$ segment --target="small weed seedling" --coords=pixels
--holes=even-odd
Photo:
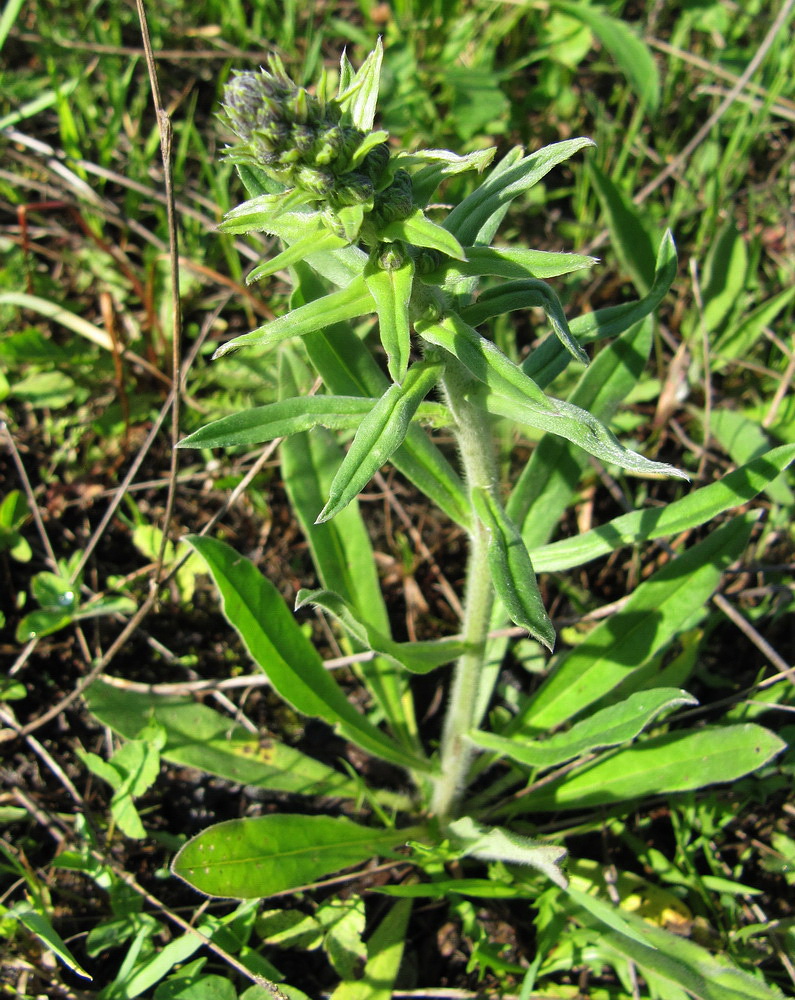
[[[378,856],[397,859],[405,881],[379,890],[400,898],[370,935],[361,964],[342,979],[370,982],[374,993],[340,992],[341,996],[389,996],[400,962],[412,898],[451,899],[475,946],[474,965],[512,971],[479,925],[471,898],[512,897],[532,902],[538,913],[536,960],[523,977],[526,996],[539,976],[555,971],[554,945],[568,920],[580,926],[579,947],[615,964],[639,969],[653,996],[774,997],[769,987],[697,945],[609,901],[602,875],[587,863],[564,865],[565,846],[539,833],[541,819],[570,812],[584,826],[640,800],[734,780],[766,765],[784,744],[756,723],[673,726],[662,717],[695,700],[682,688],[688,656],[662,658],[694,626],[726,567],[742,553],[754,523],[749,515],[730,517],[644,580],[619,611],[588,632],[574,649],[558,653],[535,691],[500,697],[499,680],[509,622],[529,633],[523,650],[537,665],[556,642],[535,573],[564,571],[622,547],[692,529],[747,500],[776,477],[793,457],[793,446],[783,446],[667,506],[631,512],[577,537],[550,543],[555,526],[573,497],[589,455],[608,467],[644,477],[688,477],[623,446],[606,425],[640,378],[652,344],[651,317],[677,273],[673,238],[662,236],[652,285],[642,299],[568,319],[547,279],[594,265],[591,257],[493,244],[512,202],[591,141],[577,137],[530,153],[515,148],[494,165],[492,149],[461,155],[444,150],[397,151],[374,123],[382,56],[380,44],[356,72],[344,55],[336,88],[324,76],[313,93],[293,84],[276,58],[262,71],[236,74],[226,88],[224,108],[239,141],[229,151],[251,198],[227,214],[221,228],[228,234],[268,233],[285,248],[248,275],[253,282],[288,268],[294,287],[291,311],[221,346],[215,357],[250,348],[278,351],[279,401],[219,419],[181,441],[184,448],[249,448],[281,437],[282,478],[312,554],[321,588],[299,592],[297,608],[322,608],[352,652],[367,654],[357,668],[370,699],[366,713],[354,708],[270,580],[230,546],[207,536],[187,539],[217,584],[226,616],[277,693],[299,713],[323,720],[365,752],[402,769],[402,788],[370,787],[362,777],[329,767],[276,740],[262,745],[208,707],[185,699],[139,696],[97,683],[87,694],[93,712],[123,735],[135,737],[148,711],[166,732],[161,756],[269,789],[348,803],[342,815],[277,813],[219,823],[184,844],[173,864],[174,873],[209,896],[254,900],[297,889]],[[456,635],[434,641],[395,641],[357,496],[387,462],[467,534],[468,558],[461,624]],[[415,711],[410,677],[454,664],[438,746],[423,739]],[[495,321],[514,310],[542,309],[552,332],[525,358],[494,337]],[[496,441],[506,441],[499,422],[539,442],[515,482],[503,482]],[[431,206],[441,185],[467,171],[483,177],[446,215]],[[564,400],[545,389],[572,364],[580,367]],[[457,465],[433,442],[432,430],[456,441]],[[600,345],[589,366],[584,344]]]

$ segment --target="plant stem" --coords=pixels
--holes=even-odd
[[[488,559],[489,534],[484,525],[475,518],[470,537],[462,634],[468,648],[457,662],[446,711],[440,748],[440,771],[435,780],[430,809],[442,823],[454,816],[465,787],[465,781],[475,750],[464,737],[474,727],[480,679],[485,661],[486,645],[494,596]],[[462,470],[469,489],[481,488],[494,491],[498,484],[493,438],[489,421],[482,411],[471,406],[464,398],[465,374],[454,362],[447,367],[443,383],[448,403],[455,419],[455,431],[460,451]]]

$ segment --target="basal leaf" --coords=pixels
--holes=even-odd
[[[389,854],[398,846],[423,834],[422,827],[403,830],[367,828],[344,818],[280,813],[219,823],[187,842],[174,859],[171,870],[201,892],[211,896],[243,899],[264,898],[279,892],[297,889],[345,868],[362,864],[374,856]]]
[[[653,689],[636,692],[617,704],[606,707],[575,724],[571,729],[542,740],[530,740],[519,734],[510,739],[490,733],[478,731],[471,733],[469,738],[479,747],[498,753],[528,767],[548,769],[595,750],[616,746],[634,739],[664,713],[681,706],[697,704],[696,699],[681,689]]]
[[[611,752],[523,797],[521,807],[522,812],[588,808],[660,794],[671,794],[735,780],[760,768],[784,749],[787,745],[767,729],[751,723],[739,725],[717,726],[694,731],[675,731],[641,741],[629,747]]]
[[[360,979],[342,981],[333,991],[330,1000],[392,1000],[394,986],[400,967],[406,939],[406,933],[412,905],[410,901],[404,899],[391,907],[367,941],[367,961]]]
[[[293,748],[268,738],[260,738],[208,706],[188,697],[150,695],[118,688],[97,680],[84,693],[88,708],[101,723],[128,739],[134,739],[148,718],[153,718],[166,732],[166,742],[161,751],[161,757],[174,763],[199,769],[237,783],[297,794],[358,797],[360,790],[357,782]]]
[[[302,714],[321,718],[340,729],[344,736],[375,755],[407,768],[428,769],[426,762],[403,751],[353,707],[325,668],[315,649],[306,638],[276,589],[250,562],[226,544],[206,537],[190,536],[187,540],[205,561],[221,595],[224,614],[239,634],[254,660],[267,675],[276,691]]]
[[[492,861],[501,861],[511,864],[527,865],[539,869],[561,888],[566,888],[567,882],[560,866],[566,854],[565,848],[540,843],[499,827],[484,827],[468,816],[464,816],[449,824],[447,829],[461,843],[462,855]]]

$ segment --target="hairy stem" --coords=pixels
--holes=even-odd
[[[455,816],[475,750],[464,737],[475,726],[479,684],[485,659],[486,643],[494,597],[488,559],[489,532],[476,518],[471,529],[462,633],[469,648],[457,662],[446,711],[440,748],[440,771],[435,780],[430,809],[442,823]],[[498,480],[490,422],[483,411],[472,407],[464,398],[465,382],[463,372],[454,362],[446,371],[444,385],[448,403],[453,414],[464,476],[470,490],[475,488],[496,489]]]

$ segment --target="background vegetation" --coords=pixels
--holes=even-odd
[[[0,980],[9,996],[254,997],[242,967],[318,996],[365,959],[379,870],[329,888],[315,908],[205,903],[169,875],[167,864],[184,839],[213,821],[264,809],[257,787],[199,774],[189,760],[160,762],[157,732],[121,744],[86,711],[80,692],[99,676],[118,678],[132,705],[149,690],[196,691],[241,730],[241,747],[275,731],[327,761],[343,754],[329,730],[296,717],[256,682],[195,562],[186,562],[162,589],[150,585],[182,555],[178,539],[215,521],[215,533],[252,558],[290,601],[313,572],[272,453],[173,453],[173,440],[213,418],[274,399],[277,372],[267,357],[236,356],[215,367],[208,360],[217,344],[284,310],[289,289],[278,280],[247,288],[243,276],[267,245],[212,232],[224,212],[243,199],[237,176],[218,156],[227,138],[215,115],[229,70],[257,66],[275,49],[297,81],[309,82],[347,46],[355,64],[382,34],[386,52],[380,124],[410,147],[528,147],[586,134],[598,147],[533,189],[502,231],[530,247],[595,254],[603,260],[587,277],[558,280],[555,287],[572,313],[608,306],[647,292],[662,231],[674,230],[681,270],[655,325],[654,361],[612,425],[646,453],[688,469],[697,487],[779,444],[795,443],[791,327],[795,300],[792,4],[706,2],[635,4],[444,2],[347,3],[172,3],[147,10],[162,99],[172,121],[182,320],[178,430],[173,430],[172,297],[164,172],[138,17],[132,5],[52,3],[8,3],[2,16],[0,311],[0,399],[3,410],[0,525],[2,623],[0,857]],[[591,864],[653,877],[663,895],[637,894],[646,916],[793,994],[795,929],[789,896],[795,862],[791,753],[750,780],[614,812],[580,826],[569,816],[548,824],[576,846],[585,879]],[[757,517],[747,548],[667,653],[666,667],[700,699],[702,719],[762,720],[786,741],[792,737],[793,492],[784,475],[746,506]],[[482,990],[548,997],[660,996],[587,929],[510,901],[455,898],[449,910],[428,904],[408,928],[412,972],[395,995],[470,996]],[[450,624],[445,590],[459,587],[455,531],[387,472],[366,507],[391,612],[409,638],[433,637]],[[690,537],[620,551],[584,567],[541,580],[562,641],[574,645]],[[680,496],[672,483],[625,487],[595,464],[588,467],[560,534],[576,534],[633,506]],[[543,668],[536,649],[518,643],[500,693],[506,700]],[[336,638],[309,616],[305,625],[334,657]],[[532,344],[533,325],[521,318],[514,332],[520,350]],[[435,679],[422,689],[431,728],[437,711]]]

